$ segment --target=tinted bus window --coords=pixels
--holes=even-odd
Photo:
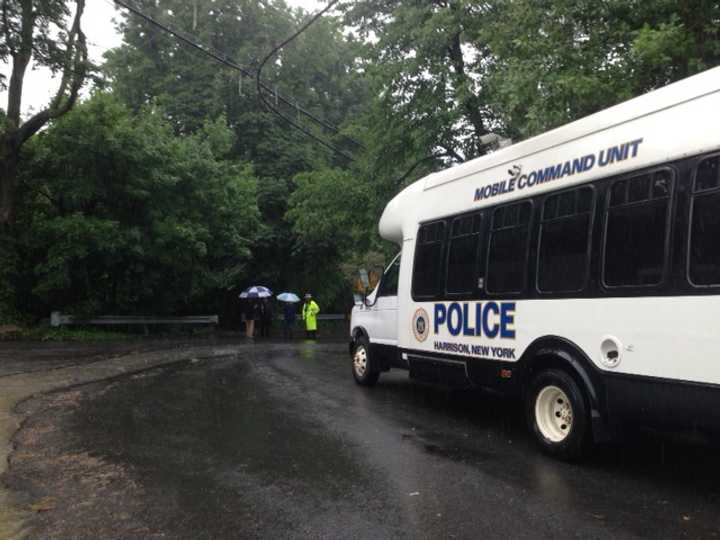
[[[378,296],[396,296],[398,290],[400,263],[400,257],[397,257],[386,271],[383,276]]]
[[[674,178],[671,170],[662,170],[615,182],[611,187],[605,217],[605,242],[603,272],[603,283],[609,287],[638,286],[648,286],[660,284],[665,274],[669,233],[669,215]]]
[[[592,222],[594,203],[594,191],[592,187],[585,187],[547,197],[543,206],[540,234],[540,240],[538,260],[537,287],[540,292],[578,292],[585,288],[588,276]]]
[[[471,293],[476,289],[478,277],[477,272],[477,260],[482,218],[482,214],[471,215],[458,217],[453,220],[450,230],[450,237],[448,245],[448,256],[446,286],[446,293],[453,294]]]
[[[493,212],[488,253],[487,274],[487,292],[500,294],[507,293],[519,293],[524,291],[528,251],[529,229],[532,210],[532,204],[528,201],[500,207]]]
[[[692,284],[702,286],[715,286],[720,285],[720,222],[720,179],[719,168],[720,156],[715,156],[702,161],[697,168],[691,207],[690,242],[688,268],[688,278]]]
[[[413,271],[412,291],[414,296],[421,297],[434,297],[439,295],[445,227],[445,222],[435,222],[419,227]]]

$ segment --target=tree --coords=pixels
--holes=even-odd
[[[15,195],[18,165],[22,146],[51,120],[67,113],[75,104],[88,67],[86,40],[80,24],[86,0],[75,0],[75,11],[73,15],[64,0],[45,0],[40,2],[31,0],[3,0],[0,18],[0,34],[4,40],[0,44],[0,61],[7,62],[9,58],[12,63],[12,72],[7,86],[8,94],[6,117],[0,131],[0,226],[5,226],[13,221],[15,212]],[[61,75],[60,85],[49,105],[23,122],[21,118],[21,111],[25,74],[31,61]],[[4,87],[6,81],[0,81]]]
[[[337,157],[266,110],[256,96],[254,74],[261,59],[303,20],[305,11],[289,9],[283,0],[199,0],[193,3],[182,0],[168,0],[161,3],[145,0],[134,3],[154,19],[226,54],[246,69],[250,76],[241,77],[238,71],[221,65],[144,20],[130,15],[121,26],[125,44],[109,54],[105,69],[112,81],[113,90],[129,105],[135,109],[150,103],[160,105],[178,132],[189,133],[197,129],[205,119],[224,114],[237,135],[236,156],[255,163],[258,174],[264,177],[291,179],[298,172],[335,162]],[[266,92],[266,99],[276,105],[275,90],[290,103],[278,99],[277,108],[318,135],[329,138],[333,135],[297,111],[299,106],[334,125],[340,125],[364,103],[365,85],[348,69],[357,55],[358,44],[344,35],[339,20],[329,17],[319,21],[265,65],[262,77],[271,90]]]
[[[252,78],[244,77],[239,88],[240,73],[220,65],[139,18],[130,16],[122,25],[125,45],[111,52],[105,67],[115,93],[134,110],[154,105],[166,114],[177,133],[193,133],[207,120],[224,114],[235,135],[235,143],[230,153],[232,158],[252,163],[258,179],[258,203],[263,224],[254,247],[248,275],[256,282],[295,289],[311,285],[305,277],[321,258],[332,255],[304,242],[286,218],[290,198],[297,185],[292,180],[298,174],[335,167],[347,168],[347,162],[296,130],[265,109],[259,101]],[[276,55],[263,68],[262,79],[271,89],[265,97],[270,103],[317,135],[342,147],[344,151],[359,154],[358,148],[343,142],[344,138],[307,119],[296,107],[301,107],[327,122],[345,129],[366,108],[370,88],[355,66],[365,46],[351,35],[345,33],[339,18],[328,16],[322,18]],[[166,0],[160,3],[146,0],[134,3],[156,19],[224,52],[253,73],[264,56],[303,21],[306,15],[304,11],[290,9],[283,0],[200,0],[193,2],[182,0]],[[323,276],[328,283],[337,272],[337,267],[323,266]],[[274,88],[281,94],[276,104]],[[290,104],[282,102],[282,95],[290,99]]]
[[[520,0],[512,2],[498,2],[485,12],[484,22],[472,42],[486,45],[491,53],[483,84],[492,97],[490,103],[507,132],[515,138],[524,138],[537,134],[717,65],[720,61],[720,3],[716,0],[691,0],[681,3],[662,0],[631,2],[624,0]]]
[[[379,98],[374,116],[382,118],[382,123],[375,121],[376,131],[372,134],[384,142],[383,146],[394,149],[401,162],[410,164],[424,156],[436,155],[448,162],[460,162],[483,154],[488,150],[481,138],[496,126],[478,77],[483,73],[486,49],[472,40],[482,19],[482,5],[468,0],[434,0],[426,2],[404,2],[400,0],[372,0],[365,2],[348,4],[347,22],[358,27],[363,36],[372,37],[374,42],[365,66]],[[411,155],[407,155],[406,149],[411,149]]]
[[[21,193],[24,203],[17,220],[19,250],[26,269],[24,275],[16,276],[17,301],[38,315],[55,308],[84,313],[195,313],[204,309],[218,309],[227,290],[234,287],[245,277],[253,245],[260,229],[255,179],[251,166],[227,158],[235,138],[223,119],[208,121],[193,135],[176,136],[161,112],[145,107],[136,115],[110,95],[98,94],[57,121],[31,142],[21,178]]]

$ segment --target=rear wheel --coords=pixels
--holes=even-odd
[[[352,370],[354,378],[357,384],[365,386],[372,386],[377,383],[380,374],[380,370],[376,368],[375,364],[372,359],[370,352],[370,346],[369,341],[366,336],[359,336],[355,343],[352,354]]]
[[[581,457],[587,448],[589,440],[589,413],[581,388],[570,375],[561,370],[551,369],[541,372],[533,378],[526,403],[526,412],[529,424],[537,440],[545,452],[560,459],[572,460]]]

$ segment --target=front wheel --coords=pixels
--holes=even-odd
[[[588,409],[581,388],[569,374],[560,370],[550,369],[539,373],[532,381],[526,403],[526,412],[529,424],[537,440],[545,452],[560,459],[571,460],[581,457],[588,445],[589,431]]]
[[[369,340],[364,336],[359,336],[355,343],[352,354],[352,370],[354,378],[357,384],[364,386],[373,386],[379,380],[380,371],[376,369],[371,357]]]

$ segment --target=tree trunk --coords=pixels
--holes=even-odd
[[[484,154],[485,150],[479,142],[479,138],[487,132],[484,122],[480,99],[473,91],[471,81],[466,73],[464,60],[461,46],[460,31],[454,35],[448,48],[450,60],[455,71],[456,95],[464,111],[465,116],[473,128],[476,144],[472,155],[467,156],[467,158],[477,157]]]
[[[14,199],[17,176],[18,154],[7,141],[2,141],[0,148],[0,229],[5,228],[13,222],[15,215]]]

